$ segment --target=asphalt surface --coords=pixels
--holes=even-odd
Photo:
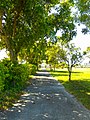
[[[64,87],[57,81],[49,75],[49,73],[44,70],[42,71],[37,73],[32,80],[32,85],[28,86],[25,90],[25,94],[21,96],[20,100],[17,101],[11,109],[10,107],[7,111],[1,112],[0,113],[0,120],[90,120],[90,111],[85,108],[78,102],[77,101],[74,96],[71,95],[67,92],[66,92]]]

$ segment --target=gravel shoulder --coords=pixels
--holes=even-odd
[[[43,71],[36,72],[38,73],[33,77],[32,82],[32,84],[25,89],[25,94],[21,96],[20,100],[17,101],[11,109],[10,107],[7,111],[1,112],[0,113],[0,120],[90,120],[90,111],[88,110],[76,100],[76,98],[67,92],[65,89],[60,83],[50,76],[50,74],[44,70]]]

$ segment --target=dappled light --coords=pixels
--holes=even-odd
[[[90,92],[86,92],[87,95],[90,95]]]
[[[76,100],[73,95],[71,95],[65,91],[64,87],[57,81],[53,78],[52,78],[48,72],[44,71],[40,72],[40,71],[33,77],[32,82],[32,84],[26,88],[24,92],[21,96],[19,100],[15,102],[11,108],[7,109],[7,111],[2,115],[0,120],[5,120],[3,119],[9,120],[7,119],[11,120],[15,118],[15,120],[24,120],[24,115],[27,116],[27,119],[36,120],[36,119],[43,120],[52,120],[56,118],[60,119],[63,118],[63,119],[70,118],[70,120],[73,120],[77,118],[81,120],[83,118],[87,119],[88,112],[87,115],[86,115],[84,110],[80,110],[79,107],[81,108],[82,106],[78,104]],[[73,107],[74,103],[76,105]],[[69,111],[70,109],[70,113],[68,113]],[[68,107],[69,104],[69,109]],[[65,84],[67,84],[66,82]],[[17,117],[18,115],[18,119]]]
[[[0,120],[90,120],[90,111],[87,109],[90,109],[90,48],[90,44],[84,39],[88,38],[90,31],[90,18],[89,14],[90,10],[90,0],[15,0],[0,0]],[[83,45],[86,50],[82,49],[81,45]],[[82,34],[88,37],[81,36]],[[76,42],[73,40],[76,39]],[[79,43],[78,45],[75,43]],[[80,101],[81,103],[77,102]]]

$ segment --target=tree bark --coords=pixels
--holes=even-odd
[[[0,37],[1,39],[2,27],[2,20],[3,14],[3,10],[0,10]]]
[[[69,71],[69,81],[71,81],[71,71]]]
[[[10,43],[10,37],[7,37],[7,35],[5,35],[6,46],[10,54],[10,60],[14,63],[18,63],[18,57],[17,59],[18,55],[14,49],[13,51],[12,45]]]
[[[18,59],[17,56],[18,56],[16,52],[11,49],[9,50],[10,54],[10,58],[11,60],[14,64],[18,63]]]
[[[71,77],[72,71],[72,67],[70,67],[68,68],[69,76],[69,81],[71,81]]]

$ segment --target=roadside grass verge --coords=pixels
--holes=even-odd
[[[68,73],[67,69],[59,69],[54,72],[55,71],[50,71],[51,75],[57,79],[60,83],[62,83],[67,91],[75,96],[77,99],[79,101],[88,109],[90,110],[90,68],[73,68],[72,77],[72,79],[70,83],[68,80]]]

